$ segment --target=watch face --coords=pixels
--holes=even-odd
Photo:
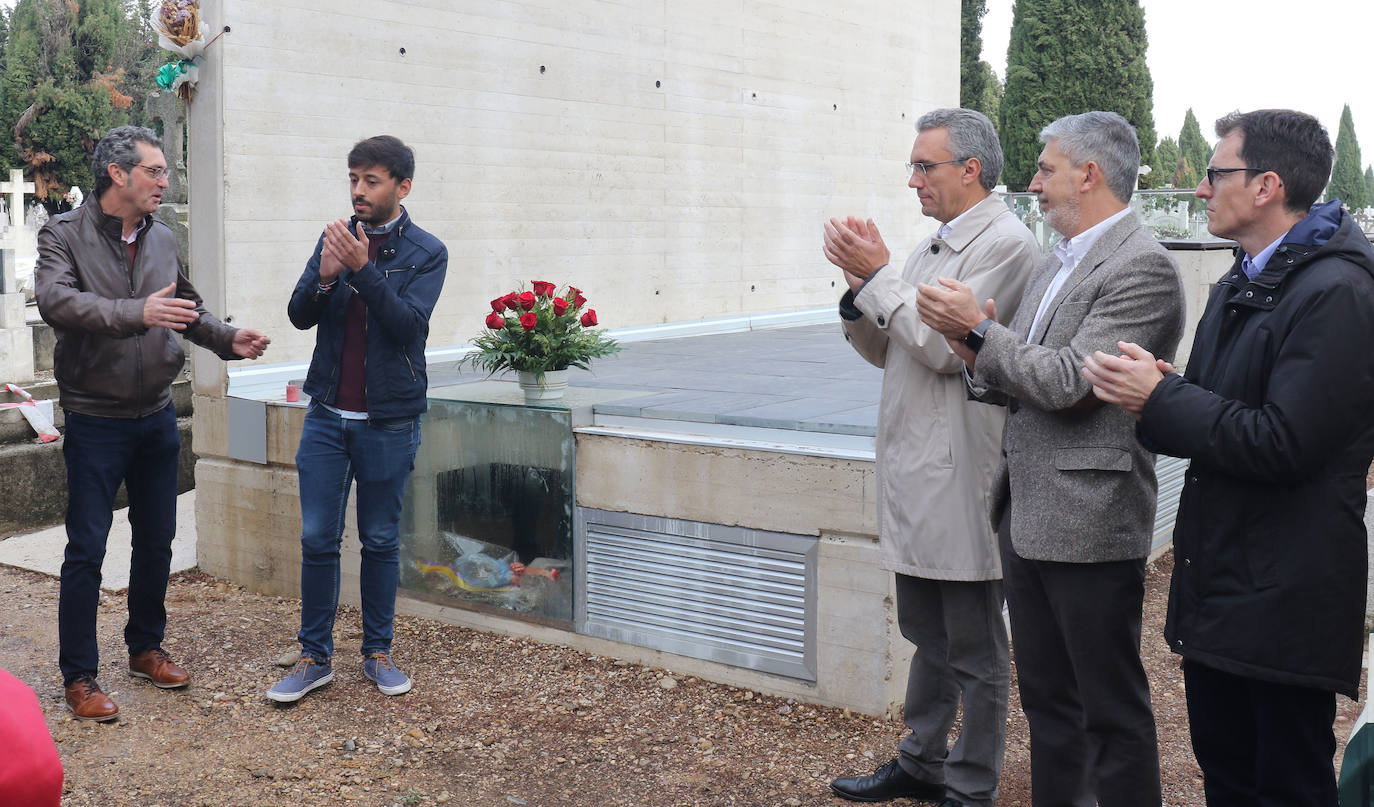
[[[991,319],[985,319],[973,328],[963,340],[968,347],[977,354],[984,342],[984,334],[991,324]]]

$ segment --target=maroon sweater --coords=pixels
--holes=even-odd
[[[366,365],[366,305],[359,294],[355,292],[349,302],[345,320],[345,328],[337,394],[334,405],[341,410],[367,412],[365,371]],[[390,237],[388,233],[369,234],[368,259],[375,264],[381,245]]]

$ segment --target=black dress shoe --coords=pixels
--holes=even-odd
[[[922,781],[910,775],[901,768],[898,760],[894,758],[870,776],[841,778],[833,781],[830,786],[834,793],[848,800],[864,802],[879,802],[902,798],[911,798],[934,802],[944,799],[945,793],[943,785]]]

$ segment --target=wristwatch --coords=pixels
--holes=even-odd
[[[962,340],[975,354],[979,352],[984,342],[986,332],[995,321],[990,318],[986,318],[975,326]]]

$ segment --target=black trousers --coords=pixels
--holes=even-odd
[[[58,614],[59,664],[65,685],[84,675],[96,676],[99,664],[96,627],[101,571],[113,517],[113,502],[122,481],[128,494],[132,547],[125,640],[131,654],[161,646],[166,626],[165,596],[175,534],[178,464],[180,444],[175,411],[171,403],[157,413],[137,419],[105,418],[66,411],[66,433],[63,446],[68,481],[67,540],[61,573]]]
[[[1009,608],[1019,693],[1030,731],[1033,807],[1160,807],[1161,789],[1157,739],[1146,674],[1139,655],[1144,587],[1144,559],[1097,563],[1069,563],[1029,560],[1014,553],[1005,521],[999,530],[1005,594]]]
[[[1224,672],[1193,661],[1183,662],[1192,745],[1203,774],[1208,807],[1337,807],[1338,801],[1333,759],[1336,743],[1332,727],[1336,711],[1335,694],[1326,690],[1267,682]]]

